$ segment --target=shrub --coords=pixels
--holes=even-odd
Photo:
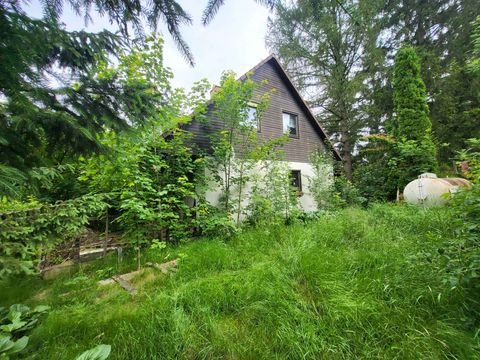
[[[337,177],[334,184],[335,190],[332,199],[332,207],[343,207],[347,205],[366,205],[367,199],[361,195],[360,190],[355,187],[351,182],[342,177]]]
[[[225,212],[206,203],[201,203],[197,208],[197,218],[195,223],[201,235],[208,237],[220,237],[226,239],[230,238],[238,232],[238,228],[232,218]]]
[[[312,177],[309,180],[309,189],[312,194],[318,209],[323,209],[327,208],[331,205],[334,188],[334,180],[332,158],[322,151],[316,151],[311,156],[311,161],[314,173]]]
[[[32,206],[13,204],[10,212],[5,204],[0,214],[0,279],[10,275],[32,273],[37,269],[42,255],[57,245],[78,235],[82,232],[90,217],[97,214],[105,208],[105,204],[101,195],[85,196],[76,199],[50,204],[40,204],[32,202]]]

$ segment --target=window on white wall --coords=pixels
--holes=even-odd
[[[297,137],[299,136],[298,127],[298,115],[289,113],[285,112],[284,111],[282,115],[283,119],[283,131],[288,134],[292,137]]]
[[[290,176],[291,182],[292,187],[299,193],[302,192],[301,172],[300,170],[291,170]]]

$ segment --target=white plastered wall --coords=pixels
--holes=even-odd
[[[287,164],[288,168],[291,170],[299,170],[301,175],[302,193],[303,193],[299,198],[299,204],[302,209],[307,212],[316,211],[317,207],[316,203],[310,189],[310,183],[315,174],[313,167],[310,163],[292,162],[282,161],[281,163]],[[218,205],[222,192],[219,185],[213,182],[209,184],[209,185],[205,195],[207,201],[214,206]],[[252,182],[247,182],[242,190],[242,208],[245,208],[248,204],[250,194],[252,187]],[[264,176],[265,170],[261,163],[257,163],[250,171],[251,174],[260,178]],[[326,176],[325,182],[329,182],[332,181],[333,173],[333,168],[331,171],[327,171],[327,173],[331,173],[331,176]],[[219,170],[219,176],[221,177],[224,175]],[[233,176],[237,176],[237,174],[233,174]]]

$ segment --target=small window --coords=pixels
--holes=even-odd
[[[302,192],[301,173],[301,171],[299,170],[292,170],[291,173],[290,178],[291,176],[291,184],[294,189],[298,192]]]
[[[283,127],[284,133],[288,133],[290,136],[294,137],[298,137],[298,117],[297,115],[284,112],[283,115]]]
[[[247,118],[245,122],[247,126],[251,126],[251,127],[256,129],[259,130],[259,122],[257,116],[257,111],[256,107],[252,106],[248,106],[247,113]]]

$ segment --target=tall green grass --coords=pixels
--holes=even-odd
[[[48,303],[53,309],[47,319],[33,332],[28,356],[34,359],[69,359],[98,343],[112,344],[112,359],[373,359],[480,359],[480,348],[475,321],[470,321],[461,289],[452,289],[444,283],[442,273],[432,260],[444,240],[454,237],[449,209],[431,209],[427,211],[403,206],[377,205],[367,210],[349,209],[326,215],[313,223],[248,230],[228,242],[217,239],[204,239],[180,246],[146,254],[144,260],[160,262],[181,256],[177,274],[161,275],[149,271],[135,280],[140,292],[134,298],[115,285],[104,288],[95,286],[103,267],[115,266],[115,258],[80,269],[78,273],[49,283],[31,282],[17,283],[0,295],[1,302]],[[122,272],[133,267],[135,259],[127,259]]]

